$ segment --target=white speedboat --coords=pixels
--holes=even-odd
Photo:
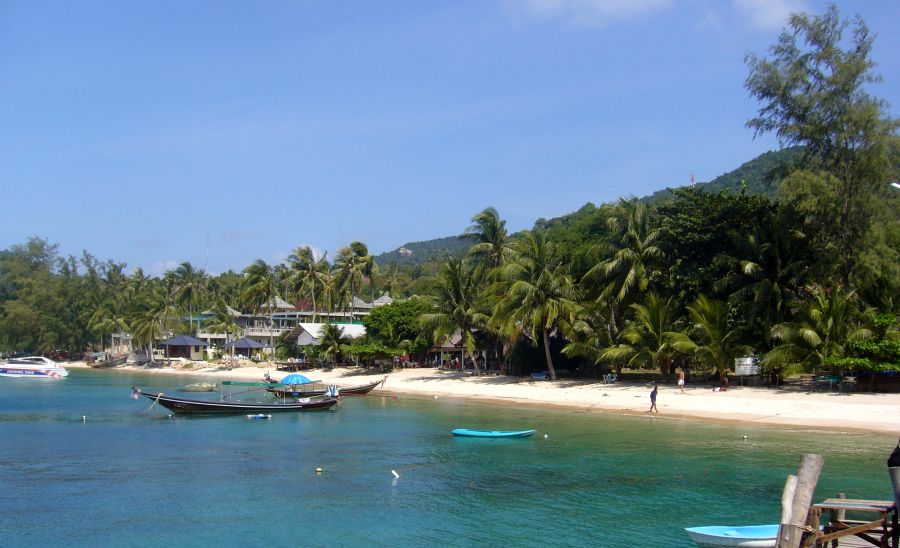
[[[56,379],[65,377],[69,374],[66,369],[55,362],[45,357],[37,356],[13,358],[4,363],[0,363],[0,376],[9,377],[43,378]]]

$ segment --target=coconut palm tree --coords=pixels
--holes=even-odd
[[[677,316],[673,297],[664,299],[652,293],[645,298],[644,303],[633,303],[630,307],[633,315],[620,335],[624,342],[605,349],[600,352],[601,360],[615,363],[625,361],[628,365],[639,366],[648,364],[658,369],[664,374],[671,373],[671,359],[673,351],[671,341]]]
[[[826,363],[829,357],[842,354],[844,345],[850,338],[868,338],[872,334],[868,329],[857,327],[853,320],[853,308],[851,304],[855,296],[854,292],[844,293],[837,288],[827,289],[820,286],[813,286],[810,298],[802,307],[800,317],[797,322],[777,324],[772,330],[772,336],[779,344],[766,355],[764,362],[770,368],[780,370],[784,373],[818,369]]]
[[[236,323],[224,300],[220,298],[216,302],[213,308],[214,316],[206,321],[206,326],[214,332],[226,334],[226,344],[231,342],[231,335],[235,335],[240,332],[240,328]],[[234,358],[234,347],[232,346],[230,352],[231,357]]]
[[[785,224],[771,215],[753,233],[743,237],[738,243],[738,257],[731,259],[734,271],[714,285],[716,289],[722,291],[732,291],[728,301],[733,305],[742,307],[753,334],[762,337],[767,336],[774,325],[784,322],[788,313],[789,305],[798,298],[798,289],[809,266],[802,258],[805,237],[801,233],[784,228]]]
[[[399,267],[396,263],[391,263],[388,268],[384,276],[383,282],[387,289],[389,295],[393,298],[397,297],[401,274]]]
[[[177,285],[175,291],[177,300],[182,304],[187,303],[189,312],[189,322],[191,335],[194,335],[193,324],[193,303],[199,300],[205,288],[206,282],[205,272],[195,269],[190,262],[184,262],[177,267],[174,274],[177,281]]]
[[[500,219],[498,211],[492,207],[487,207],[472,218],[472,225],[465,230],[465,236],[472,240],[473,244],[469,251],[469,256],[485,271],[498,267],[507,249],[508,237],[505,221]]]
[[[296,248],[288,258],[292,273],[290,278],[292,287],[299,293],[305,292],[310,297],[313,309],[313,321],[316,321],[316,315],[318,311],[317,296],[324,290],[327,273],[327,254],[317,259],[313,250],[308,244]]]
[[[614,214],[607,222],[611,233],[610,240],[598,248],[602,251],[602,260],[589,269],[583,277],[582,282],[600,280],[604,285],[599,298],[614,302],[620,305],[626,304],[628,297],[636,292],[643,293],[648,287],[651,279],[664,255],[661,245],[662,241],[662,230],[651,228],[649,212],[646,204],[636,199],[628,200],[621,199]]]
[[[356,289],[361,285],[363,274],[362,276],[363,263],[352,246],[339,248],[335,264],[337,287],[340,293],[344,293],[343,289],[349,289],[348,298],[350,319],[352,323],[354,318],[353,311],[353,300],[356,296]]]
[[[564,330],[569,341],[562,350],[563,354],[569,357],[578,357],[586,359],[597,365],[606,362],[608,357],[604,355],[604,350],[616,346],[618,332],[611,331],[608,310],[606,304],[593,301],[588,301],[581,304],[575,315],[573,323],[564,324]],[[612,366],[616,369],[616,373],[620,375],[622,366],[631,356],[624,360],[611,360]]]
[[[369,280],[371,292],[371,303],[375,302],[375,278],[378,272],[378,265],[375,261],[373,256],[370,255],[366,244],[358,241],[355,241],[349,244],[355,258],[356,267],[359,271],[361,275]]]
[[[435,295],[431,298],[432,311],[421,316],[422,327],[432,330],[433,340],[436,344],[443,338],[459,333],[463,347],[461,359],[464,364],[466,352],[473,355],[475,348],[474,330],[484,326],[488,317],[483,308],[482,296],[473,268],[464,261],[456,258],[448,258],[439,271],[436,281]],[[475,375],[480,375],[480,369],[475,359],[474,371]]]
[[[341,326],[327,322],[322,327],[320,334],[320,349],[323,355],[327,359],[331,359],[333,365],[337,365],[337,358],[344,352],[349,341],[344,335]]]
[[[271,328],[271,312],[275,307],[275,300],[278,294],[277,281],[274,274],[274,269],[262,260],[258,260],[243,270],[241,300],[247,307],[255,312],[262,308],[269,317],[269,323]],[[270,328],[270,350],[274,347],[272,332]]]
[[[726,386],[728,370],[734,363],[734,359],[748,353],[751,348],[739,342],[739,333],[730,323],[728,305],[722,301],[710,299],[701,294],[695,302],[686,307],[692,324],[687,333],[672,333],[670,338],[671,346],[677,351],[692,355],[709,366],[715,368]]]
[[[170,292],[164,287],[160,287],[145,295],[142,299],[135,316],[130,323],[133,330],[133,335],[138,344],[146,348],[150,361],[153,361],[152,345],[155,340],[165,337],[172,333],[179,322],[178,317],[178,310]]]
[[[572,323],[578,309],[577,294],[574,284],[554,245],[548,241],[545,231],[526,232],[522,239],[514,242],[509,251],[509,258],[500,267],[498,280],[490,293],[503,295],[494,311],[494,318],[506,334],[526,332],[535,346],[540,339],[544,345],[546,362],[551,379],[557,379],[550,351],[550,332],[560,326]]]

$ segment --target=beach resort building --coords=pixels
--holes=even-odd
[[[263,345],[262,354],[268,354],[275,351],[272,347],[279,338],[288,333],[290,338],[296,337],[299,345],[318,344],[319,326],[324,325],[323,320],[337,324],[341,324],[347,337],[354,338],[364,335],[365,331],[361,321],[374,308],[392,303],[394,299],[384,294],[372,302],[368,302],[358,297],[353,297],[351,310],[328,311],[314,310],[304,300],[297,306],[291,304],[279,297],[274,298],[273,306],[261,308],[254,313],[243,313],[230,307],[226,308],[240,331],[233,334],[220,333],[201,327],[197,333],[197,338],[207,342],[210,352],[224,348],[229,341],[241,338],[251,339]],[[200,320],[204,321],[212,318],[216,315],[211,309],[201,313]]]

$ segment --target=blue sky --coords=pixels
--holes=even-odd
[[[825,3],[811,0],[577,0],[364,1],[172,2],[13,1],[0,1],[0,196],[3,206],[0,250],[37,235],[59,245],[63,254],[93,253],[158,275],[186,260],[208,269],[212,273],[243,268],[256,259],[279,263],[298,245],[308,244],[333,256],[337,248],[360,239],[374,255],[413,241],[459,234],[481,208],[495,206],[512,230],[530,228],[535,220],[570,213],[588,202],[600,203],[696,181],[707,181],[778,145],[772,137],[755,138],[744,125],[758,107],[744,88],[746,52],[765,54],[791,11],[823,12]],[[877,35],[873,57],[884,80],[871,91],[890,103],[894,117],[900,104],[900,1],[837,2],[843,17],[859,13]]]

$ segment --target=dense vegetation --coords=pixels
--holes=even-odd
[[[873,41],[862,21],[854,22],[850,39],[843,38],[849,24],[832,8],[822,17],[795,15],[767,58],[749,57],[748,91],[761,103],[758,115],[747,124],[758,133],[775,132],[787,149],[738,174],[717,192],[682,187],[654,200],[623,199],[614,204],[588,205],[566,218],[538,221],[533,230],[509,235],[499,212],[489,207],[473,216],[462,254],[441,248],[430,262],[404,265],[376,260],[361,241],[341,249],[331,263],[307,247],[298,247],[285,264],[270,265],[258,260],[240,273],[228,272],[213,277],[185,263],[160,278],[149,278],[139,269],[126,276],[125,265],[92,257],[59,257],[55,246],[36,238],[0,253],[0,346],[46,352],[56,348],[78,349],[115,331],[128,330],[142,346],[167,333],[197,331],[197,311],[211,309],[216,315],[207,327],[225,332],[235,329],[225,305],[246,311],[269,310],[279,295],[308,310],[347,310],[354,296],[372,300],[384,292],[402,300],[375,310],[367,320],[368,338],[350,345],[335,331],[320,351],[332,360],[345,353],[367,358],[419,352],[447,336],[457,335],[468,353],[486,348],[511,372],[547,369],[553,378],[560,363],[568,370],[585,365],[593,375],[605,368],[646,368],[669,374],[677,367],[703,367],[724,375],[736,357],[754,353],[774,376],[826,368],[848,371],[900,371],[897,299],[900,288],[900,192],[889,184],[900,174],[897,122],[864,86],[875,79],[868,56]],[[781,180],[774,196],[760,184],[767,180]]]

